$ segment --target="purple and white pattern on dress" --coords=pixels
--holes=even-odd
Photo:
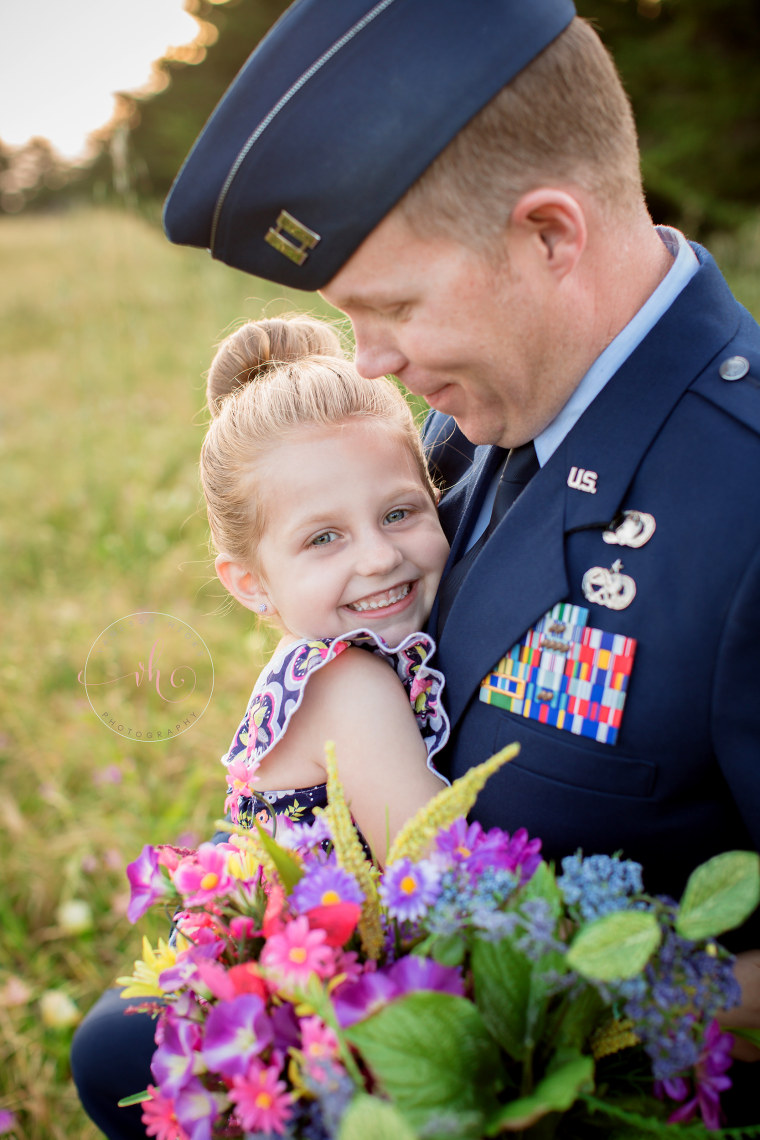
[[[397,647],[390,647],[371,630],[357,629],[337,638],[305,641],[288,645],[274,655],[257,680],[244,717],[222,762],[226,765],[242,758],[249,767],[255,767],[283,736],[302,701],[309,678],[351,646],[359,647],[382,657],[394,668],[408,695],[427,751],[428,767],[445,783],[449,782],[435,770],[431,759],[446,743],[449,733],[449,721],[442,704],[443,675],[428,664],[435,650],[435,643],[429,635],[419,632],[408,635]],[[288,814],[302,820],[311,815],[311,808],[325,803],[324,784],[308,788],[260,792],[272,814]],[[251,816],[250,799],[245,805],[240,797],[240,821]],[[263,804],[256,802],[255,814],[266,810]]]

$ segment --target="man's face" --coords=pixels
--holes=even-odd
[[[513,243],[506,236],[502,250],[495,258],[443,236],[420,238],[396,209],[382,221],[321,293],[350,318],[356,334],[358,371],[370,379],[391,373],[435,409],[453,416],[471,442],[515,446],[535,437],[554,417],[568,398],[557,363],[558,345],[549,343],[552,327],[552,285],[538,236],[519,234]]]

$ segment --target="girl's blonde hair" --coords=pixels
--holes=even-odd
[[[266,506],[258,488],[257,461],[284,440],[291,431],[304,426],[333,427],[358,418],[375,421],[396,431],[411,453],[423,484],[435,502],[436,492],[430,478],[412,412],[398,387],[389,379],[365,380],[345,357],[337,333],[328,323],[301,316],[248,322],[220,343],[207,379],[207,402],[213,418],[201,449],[200,472],[213,542],[217,550],[246,566],[255,567],[255,553],[266,523]]]

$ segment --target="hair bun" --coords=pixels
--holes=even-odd
[[[278,364],[295,362],[302,358],[317,355],[346,358],[337,332],[330,324],[305,316],[278,318],[247,322],[223,340],[217,350],[208,373],[206,394],[208,406],[213,416],[218,414],[222,403],[227,396],[269,371]]]

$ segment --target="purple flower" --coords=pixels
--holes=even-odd
[[[197,945],[192,946],[178,955],[175,965],[168,968],[159,975],[159,985],[164,992],[173,992],[186,986],[193,989],[200,988],[204,994],[208,990],[198,971],[198,964],[205,961],[214,961],[219,958],[224,948],[224,942],[212,936]]]
[[[433,960],[417,955],[407,955],[394,963],[386,972],[397,988],[398,996],[415,991],[428,990],[447,993],[459,996],[464,996],[464,986],[460,972],[457,968],[445,966]]]
[[[197,1078],[193,1078],[181,1091],[174,1102],[174,1110],[178,1121],[191,1140],[212,1140],[214,1123],[219,1109],[214,1098]]]
[[[273,1030],[262,999],[254,994],[242,994],[231,1001],[221,1002],[212,1008],[207,1019],[202,1054],[209,1069],[227,1076],[244,1075],[247,1071],[251,1060],[258,1055],[273,1040]]]
[[[16,1121],[14,1113],[9,1110],[0,1110],[0,1136],[12,1130],[15,1126]]]
[[[339,1023],[343,1028],[365,1019],[390,1002],[407,994],[424,990],[429,990],[463,996],[464,987],[459,971],[455,968],[444,966],[430,959],[408,954],[387,968],[363,975],[357,982],[343,984],[335,990],[333,995],[335,1011]]]
[[[324,842],[332,839],[327,822],[323,817],[319,816],[313,822],[305,823],[293,823],[286,817],[282,817],[278,822],[277,842],[284,847],[302,852],[308,851],[318,847]],[[286,821],[285,828],[282,827],[282,820]]]
[[[731,1087],[731,1079],[725,1074],[733,1062],[729,1052],[733,1046],[733,1036],[722,1033],[718,1021],[713,1019],[706,1031],[701,1052],[695,1068],[696,1091],[694,1096],[669,1117],[669,1123],[689,1121],[699,1110],[707,1129],[718,1130],[721,1125],[720,1093]],[[681,1099],[686,1095],[685,1082],[681,1082],[681,1087],[677,1090],[683,1094],[672,1099]],[[667,1092],[667,1086],[676,1082],[665,1082]]]
[[[339,867],[333,861],[324,865],[312,866],[299,881],[291,896],[291,903],[299,913],[321,906],[326,906],[349,902],[361,905],[364,900],[364,896],[355,879],[351,874]]]
[[[421,918],[438,897],[440,880],[440,872],[428,859],[416,863],[407,858],[403,858],[392,864],[386,871],[379,890],[382,899],[388,909],[390,916],[399,920],[413,920]]]
[[[159,864],[157,849],[150,845],[145,845],[137,859],[127,866],[126,871],[131,891],[131,896],[127,911],[127,917],[131,923],[136,923],[156,900],[169,894],[170,890]]]
[[[197,1023],[176,1017],[170,1008],[165,1015],[162,1040],[154,1054],[151,1063],[151,1071],[163,1095],[175,1098],[193,1076],[193,1063],[196,1049],[200,1040],[201,1032]]]
[[[399,995],[398,985],[385,972],[377,971],[365,974],[357,982],[341,984],[333,993],[334,1008],[339,1025],[344,1028],[365,1019]]]

